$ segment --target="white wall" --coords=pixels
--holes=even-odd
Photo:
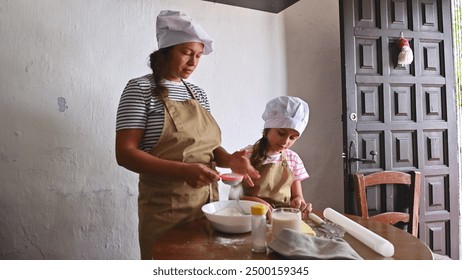
[[[208,91],[213,113],[222,129],[224,147],[232,152],[260,138],[263,123],[261,116],[265,102],[276,96],[286,94],[300,96],[309,102],[311,110],[310,122],[306,131],[295,147],[306,164],[312,177],[303,183],[306,198],[319,210],[327,206],[341,209],[343,202],[341,154],[341,102],[340,61],[337,1],[301,0],[280,14],[274,14],[197,0],[97,0],[40,0],[0,0],[0,186],[0,259],[139,259],[137,235],[137,175],[116,165],[114,153],[115,115],[120,95],[128,79],[150,72],[147,63],[148,54],[156,49],[155,32],[155,18],[161,9],[180,9],[198,21],[215,40],[215,52],[204,57],[191,80]]]
[[[302,0],[284,12],[286,38],[287,74],[287,94],[301,97],[310,104],[310,119],[306,131],[293,147],[298,152],[307,166],[311,177],[302,183],[306,200],[311,201],[315,209],[323,209],[329,206],[343,212],[344,191],[343,193],[342,124],[341,120],[342,112],[340,30],[338,0],[318,1]]]

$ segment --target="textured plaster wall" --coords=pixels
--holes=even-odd
[[[139,259],[137,235],[137,176],[116,165],[114,153],[114,134],[116,109],[121,92],[129,79],[149,72],[147,65],[148,54],[157,48],[155,38],[155,18],[161,9],[181,9],[201,24],[215,40],[215,52],[204,57],[190,80],[208,91],[213,113],[222,129],[224,147],[233,152],[260,138],[263,122],[260,117],[266,101],[279,95],[289,94],[304,97],[311,105],[310,125],[295,148],[304,160],[312,177],[304,183],[305,195],[319,209],[328,206],[342,208],[341,124],[340,119],[341,102],[340,62],[337,1],[301,0],[278,15],[198,0],[97,0],[45,0],[39,1],[17,0],[0,0],[0,190],[0,259]]]
[[[302,1],[296,3],[294,9],[288,9],[284,16],[286,53],[287,59],[287,94],[303,97],[310,104],[310,119],[306,131],[296,143],[294,148],[306,162],[311,178],[303,182],[305,199],[313,202],[315,209],[323,209],[329,206],[343,212],[344,197],[343,186],[343,164],[342,153],[343,139],[341,118],[342,112],[340,30],[338,1]]]

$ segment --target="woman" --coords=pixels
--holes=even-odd
[[[129,81],[121,97],[117,115],[116,142],[116,156],[118,164],[130,170],[140,174],[139,181],[138,211],[139,217],[139,237],[142,259],[151,259],[152,242],[175,225],[196,219],[202,216],[201,208],[204,204],[217,199],[217,182],[220,178],[214,166],[229,167],[235,172],[247,175],[248,181],[252,182],[249,177],[258,177],[258,173],[244,156],[244,151],[231,155],[221,147],[221,131],[210,113],[207,96],[201,88],[186,81],[196,68],[202,55],[212,53],[212,41],[202,28],[184,14],[177,11],[161,11],[157,18],[156,32],[159,49],[150,55],[150,65],[152,73]]]

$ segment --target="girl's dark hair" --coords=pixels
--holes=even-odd
[[[161,81],[166,75],[168,67],[168,63],[170,51],[173,47],[166,47],[153,52],[149,55],[150,61],[149,65],[152,70],[154,82],[155,86],[152,92],[154,97],[159,98],[163,102],[168,96],[168,89],[163,85]]]
[[[257,168],[261,167],[264,161],[267,157],[266,153],[266,149],[268,145],[268,141],[267,137],[269,129],[270,128],[265,128],[262,133],[263,135],[253,146],[253,151],[251,156],[250,159],[251,164],[256,168]]]

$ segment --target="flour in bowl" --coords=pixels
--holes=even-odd
[[[243,215],[239,210],[238,208],[227,208],[219,210],[214,213],[215,215],[230,216],[243,216]]]

